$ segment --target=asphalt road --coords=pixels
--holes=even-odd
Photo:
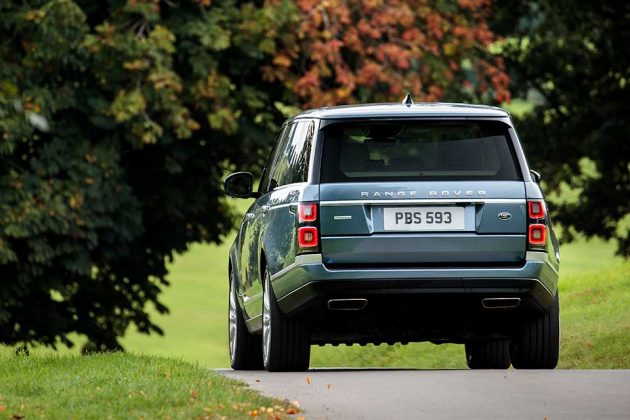
[[[404,370],[380,369],[358,370],[319,369],[300,373],[271,373],[255,371],[218,370],[224,375],[244,382],[266,395],[298,402],[305,413],[306,419],[415,419],[430,418],[495,419],[630,419],[630,370],[479,371],[461,370]]]

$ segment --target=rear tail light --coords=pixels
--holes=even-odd
[[[547,232],[546,219],[546,209],[544,201],[540,200],[528,200],[527,204],[528,224],[528,250],[544,251],[546,247]]]
[[[318,207],[317,203],[298,203],[297,210],[297,254],[308,253],[314,253],[319,252],[319,238]]]
[[[530,219],[541,219],[545,218],[545,207],[543,202],[541,201],[528,201],[528,214]]]
[[[546,244],[546,225],[542,224],[530,224],[528,232],[528,241],[530,245],[540,246]]]
[[[298,222],[302,223],[303,222],[313,222],[317,220],[317,203],[302,203],[298,205]]]
[[[318,235],[318,228],[311,226],[307,226],[298,228],[298,244],[300,248],[311,248],[319,246]]]

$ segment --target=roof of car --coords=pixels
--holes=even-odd
[[[508,112],[500,108],[492,106],[455,103],[439,103],[414,103],[409,106],[399,103],[387,103],[352,105],[328,107],[306,110],[293,118],[345,119],[356,118],[397,118],[420,117],[504,117],[509,116]]]

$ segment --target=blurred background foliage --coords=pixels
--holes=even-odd
[[[284,119],[301,108],[372,101],[399,101],[408,89],[417,101],[456,101],[499,104],[521,97],[517,123],[533,169],[541,169],[554,204],[553,211],[569,236],[577,232],[618,239],[620,253],[628,256],[629,146],[627,139],[629,6],[622,2],[510,1],[471,0],[447,1],[409,0],[298,0],[235,1],[207,0],[33,0],[26,2],[0,1],[0,343],[70,344],[69,333],[87,337],[86,350],[116,349],[131,324],[141,333],[162,332],[149,316],[149,307],[162,314],[168,310],[158,299],[167,283],[167,262],[196,242],[221,243],[235,225],[235,214],[223,197],[221,181],[225,173],[236,168],[259,170],[275,132]],[[577,192],[567,201],[563,190]]]
[[[532,167],[543,172],[546,190],[550,193],[554,220],[563,226],[563,239],[570,240],[576,233],[616,240],[619,254],[627,258],[630,254],[630,96],[630,3],[622,0],[593,1],[581,0],[545,0],[535,1],[510,0],[496,4],[491,27],[504,37],[493,46],[504,58],[512,81],[510,88],[513,96],[528,99],[531,109],[516,118],[517,127]]]

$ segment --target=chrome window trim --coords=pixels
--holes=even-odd
[[[268,204],[269,208],[269,210],[276,209],[278,209],[286,207],[297,206],[298,204],[297,202],[293,202],[291,203],[275,204]]]

